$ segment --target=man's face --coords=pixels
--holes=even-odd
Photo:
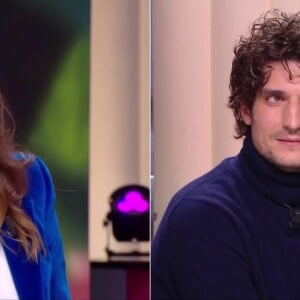
[[[247,125],[251,125],[251,131],[253,143],[260,154],[268,160],[283,170],[293,172],[300,171],[300,62],[292,61],[288,61],[289,67],[293,76],[290,80],[289,74],[279,61],[270,64],[271,68],[271,73],[268,81],[256,97],[251,112],[244,103],[241,106],[241,115],[244,121]]]

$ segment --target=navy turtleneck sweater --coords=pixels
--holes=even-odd
[[[226,159],[209,173],[195,180],[179,191],[170,202],[152,243],[151,260],[151,299],[291,299],[300,299],[300,229],[290,229],[290,210],[286,205],[291,207],[300,206],[300,173],[288,173],[280,170],[260,156],[253,145],[251,138],[247,137],[239,154],[235,157]]]

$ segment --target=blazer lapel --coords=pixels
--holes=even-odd
[[[5,244],[4,249],[6,256],[15,285],[20,300],[42,300],[46,299],[47,290],[44,285],[43,278],[42,266],[43,266],[41,254],[39,254],[39,258],[38,263],[34,262],[28,260],[24,251],[17,242],[7,235],[4,235],[3,240]],[[31,197],[24,197],[23,206],[24,209],[36,224],[34,209]],[[8,232],[8,227],[6,223],[4,223],[1,229],[5,232]]]
[[[45,299],[43,290],[42,275],[40,264],[34,262],[28,261],[23,250],[19,246],[17,242],[8,237],[4,237],[5,244],[4,249],[10,269],[15,285],[20,300],[24,299],[28,300],[39,299]],[[13,250],[14,252],[10,251]]]

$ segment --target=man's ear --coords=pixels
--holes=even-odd
[[[250,110],[245,102],[242,102],[240,106],[240,111],[241,117],[246,125],[251,125],[252,119],[251,115],[251,111]]]

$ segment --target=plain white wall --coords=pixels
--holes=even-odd
[[[212,163],[211,106],[211,18],[210,3],[205,1],[189,0],[190,1],[166,0],[162,1],[152,0],[152,87],[154,138],[154,155],[153,159],[154,187],[152,211],[156,212],[159,220],[173,192],[184,183],[210,168]]]
[[[89,256],[91,261],[101,261],[106,260],[105,246],[107,245],[106,230],[103,226],[104,219],[109,210],[109,196],[116,188],[129,184],[141,184],[149,187],[149,34],[149,0],[93,0],[91,9],[92,17],[91,31],[90,92],[90,148],[89,181]]]

